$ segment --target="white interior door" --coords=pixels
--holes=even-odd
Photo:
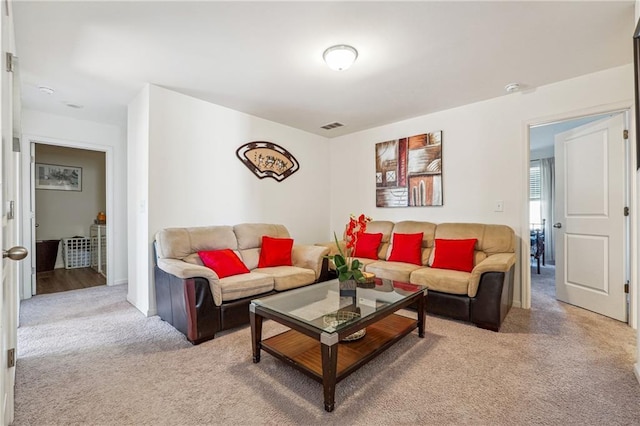
[[[2,310],[0,317],[0,332],[2,344],[0,359],[0,368],[3,375],[0,386],[0,392],[3,424],[9,424],[13,418],[13,392],[15,380],[15,364],[9,361],[9,350],[16,347],[17,309],[17,293],[16,270],[15,265],[10,264],[11,260],[3,258],[4,259],[0,263],[0,271],[2,290],[0,294],[0,303]],[[6,50],[3,42],[2,57],[2,65],[0,91],[1,103],[1,117],[0,122],[2,145],[0,156],[0,164],[2,168],[0,175],[0,205],[1,215],[0,238],[3,250],[12,247],[16,240],[16,231],[12,229],[13,217],[8,204],[13,200],[13,164],[11,103],[11,74],[6,71],[7,58],[5,54]]]
[[[557,135],[555,140],[556,188],[557,199],[555,209],[556,223],[554,227],[556,246],[556,291],[557,299],[621,321],[627,321],[627,301],[625,293],[626,220],[624,210],[626,197],[625,172],[625,140],[623,136],[625,117],[623,112],[614,116],[585,125]]]
[[[12,53],[14,44],[10,2],[2,2],[0,24],[1,28],[0,111],[0,132],[1,138],[0,161],[0,240],[3,251],[3,258],[0,262],[0,273],[2,290],[0,292],[0,343],[0,421],[4,424],[10,424],[14,417],[15,355],[17,336],[19,298],[18,286],[19,282],[19,264],[14,261],[24,259],[26,252],[23,247],[16,247],[20,240],[19,207],[20,163],[19,142],[14,146],[14,104],[14,70],[18,70]]]

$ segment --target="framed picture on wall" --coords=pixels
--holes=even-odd
[[[82,191],[82,169],[81,167],[36,163],[35,178],[35,189],[59,190],[66,191]]]
[[[443,206],[442,173],[442,131],[438,131],[377,143],[375,147],[376,183],[376,207],[408,207]]]

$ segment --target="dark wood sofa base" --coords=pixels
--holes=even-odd
[[[459,320],[470,322],[481,328],[497,332],[509,311],[512,305],[513,295],[514,269],[513,267],[507,272],[488,272],[481,275],[480,283],[476,297],[471,298],[465,295],[456,295],[429,290],[427,298],[426,311],[433,314]]]

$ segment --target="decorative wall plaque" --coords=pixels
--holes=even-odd
[[[243,163],[248,168],[260,179],[270,177],[280,182],[294,173],[299,169],[299,164],[293,155],[285,149],[274,143],[262,141],[254,141],[241,146],[236,152],[237,156]]]

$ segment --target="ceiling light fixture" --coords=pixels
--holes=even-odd
[[[323,59],[331,69],[338,71],[346,70],[353,64],[358,56],[357,50],[351,46],[347,45],[335,45],[325,50],[323,54]]]
[[[37,86],[40,92],[50,95],[54,93],[55,91],[54,89],[46,86]]]
[[[510,83],[505,86],[505,89],[508,93],[512,93],[517,91],[520,90],[520,84],[518,83]]]

